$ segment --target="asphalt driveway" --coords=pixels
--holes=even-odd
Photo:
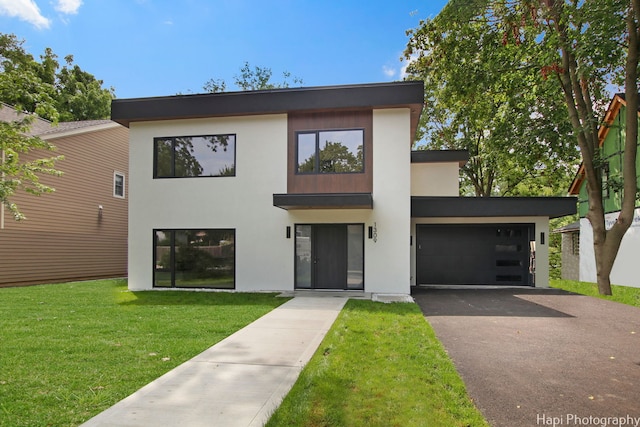
[[[449,354],[466,385],[469,394],[490,424],[495,427],[532,426],[613,426],[622,425],[640,426],[640,308],[552,289],[432,289],[416,288],[412,294]]]

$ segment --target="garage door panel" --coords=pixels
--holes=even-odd
[[[532,281],[529,274],[529,236],[533,236],[533,224],[494,224],[490,225],[418,225],[416,258],[418,284],[483,284],[506,285],[530,285]]]

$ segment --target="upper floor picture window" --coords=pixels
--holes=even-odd
[[[113,193],[114,197],[123,198],[125,197],[125,175],[119,172],[114,172],[114,184]]]
[[[356,173],[364,171],[364,129],[355,129],[353,130],[334,130],[303,132],[297,133],[297,173]]]
[[[236,136],[232,134],[224,135],[193,136],[183,137],[163,137],[154,139],[154,178],[187,177],[208,177],[235,176],[235,144]]]

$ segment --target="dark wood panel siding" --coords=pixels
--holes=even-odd
[[[0,231],[0,286],[51,282],[102,277],[121,277],[127,274],[128,148],[128,129],[120,127],[112,128],[49,140],[58,148],[56,153],[66,157],[55,166],[65,174],[61,177],[42,176],[41,181],[55,187],[56,192],[37,197],[21,192],[12,199],[27,217],[25,221],[15,222],[9,212],[5,210],[5,229]],[[113,179],[114,171],[125,174],[125,199],[113,197]],[[34,153],[29,157],[41,157],[51,155],[47,152]],[[103,207],[101,217],[99,213],[99,206]]]
[[[371,193],[373,189],[373,143],[372,132],[373,116],[371,110],[363,111],[347,111],[289,114],[288,119],[288,169],[287,173],[288,193]],[[296,132],[305,130],[342,129],[355,129],[364,128],[364,173],[328,174],[296,174]]]

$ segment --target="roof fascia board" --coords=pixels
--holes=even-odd
[[[406,107],[411,109],[413,114],[420,114],[424,100],[423,81],[410,81],[408,82],[382,83],[355,85],[295,88],[238,92],[222,92],[222,93],[127,99],[113,99],[112,104],[112,120],[128,127],[131,122],[212,117],[221,116],[268,114],[296,111],[312,111],[350,109],[395,108]]]
[[[273,194],[273,205],[282,209],[288,210],[295,209],[372,209],[373,205],[372,193],[312,193],[302,194],[286,193],[284,194]]]
[[[415,150],[411,152],[411,163],[450,163],[457,162],[460,167],[464,166],[469,159],[469,154],[468,150]]]
[[[39,138],[43,140],[50,140],[93,132],[114,128],[118,127],[121,125],[112,121],[113,122],[96,125],[83,127],[59,132],[51,131],[47,133],[38,135]]]
[[[553,218],[575,214],[577,210],[577,198],[573,197],[417,197],[413,196],[411,200],[411,217],[494,217],[517,216],[537,216]]]

